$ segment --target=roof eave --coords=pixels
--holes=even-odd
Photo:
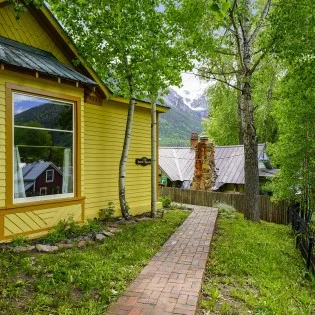
[[[58,44],[63,46],[63,52],[65,47],[68,47],[68,56],[70,60],[74,57],[78,59],[84,69],[89,75],[97,84],[103,93],[105,98],[110,99],[110,93],[108,89],[104,84],[98,75],[91,66],[88,65],[84,58],[80,56],[78,50],[70,37],[66,33],[63,28],[55,17],[45,4],[38,9],[33,4],[30,8],[31,14],[41,16],[42,19],[50,24],[51,28],[53,28],[57,34],[59,38]],[[72,54],[72,56],[69,55]]]

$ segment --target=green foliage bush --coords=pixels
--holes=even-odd
[[[234,207],[224,203],[222,203],[218,202],[214,204],[214,207],[218,208],[219,213],[220,217],[225,218],[230,218],[230,219],[235,217],[235,215],[236,209]]]
[[[172,205],[171,204],[172,201],[170,196],[161,196],[160,199],[162,203],[162,207],[164,208],[168,208]]]
[[[173,210],[189,210],[187,206],[181,203],[179,203],[171,202],[171,205],[169,207]]]
[[[17,246],[21,246],[25,245],[29,243],[29,239],[27,237],[23,236],[18,236],[14,237],[11,243],[11,245],[15,247]]]
[[[99,210],[99,218],[104,221],[112,221],[115,211],[115,206],[113,202],[111,201],[109,201],[107,207],[103,208]]]
[[[87,220],[87,223],[80,225],[73,220],[73,216],[68,217],[70,218],[59,221],[57,225],[45,236],[41,239],[45,243],[56,243],[66,239],[70,239],[89,233],[94,233],[99,231],[103,228],[103,224],[98,220],[95,219],[91,220]]]

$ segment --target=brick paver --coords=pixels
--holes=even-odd
[[[116,303],[112,305],[107,313],[108,315],[119,314],[137,315],[154,314],[159,315],[166,314],[181,314],[192,315],[196,313],[203,277],[215,224],[218,213],[216,209],[198,206],[189,206],[194,209],[186,220],[170,238],[142,271],[136,279],[127,289],[124,295],[118,299]]]

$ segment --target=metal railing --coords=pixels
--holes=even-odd
[[[315,234],[311,227],[309,220],[307,221],[300,216],[298,208],[294,208],[289,210],[291,224],[296,237],[296,248],[298,248],[306,262],[306,268],[308,272],[312,272],[315,276],[315,252],[314,254],[315,246]]]

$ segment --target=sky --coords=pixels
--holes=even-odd
[[[197,99],[198,98],[205,93],[206,90],[212,83],[208,81],[203,80],[195,75],[190,73],[182,73],[183,86],[179,87],[172,86],[173,89],[182,96],[184,97],[189,95],[189,98],[193,99]]]
[[[67,103],[60,102],[60,103],[56,101],[50,100],[43,98],[38,97],[34,97],[30,95],[26,95],[17,93],[14,93],[14,115],[17,115],[32,108],[40,106],[46,103],[52,103],[61,105],[65,105]]]

